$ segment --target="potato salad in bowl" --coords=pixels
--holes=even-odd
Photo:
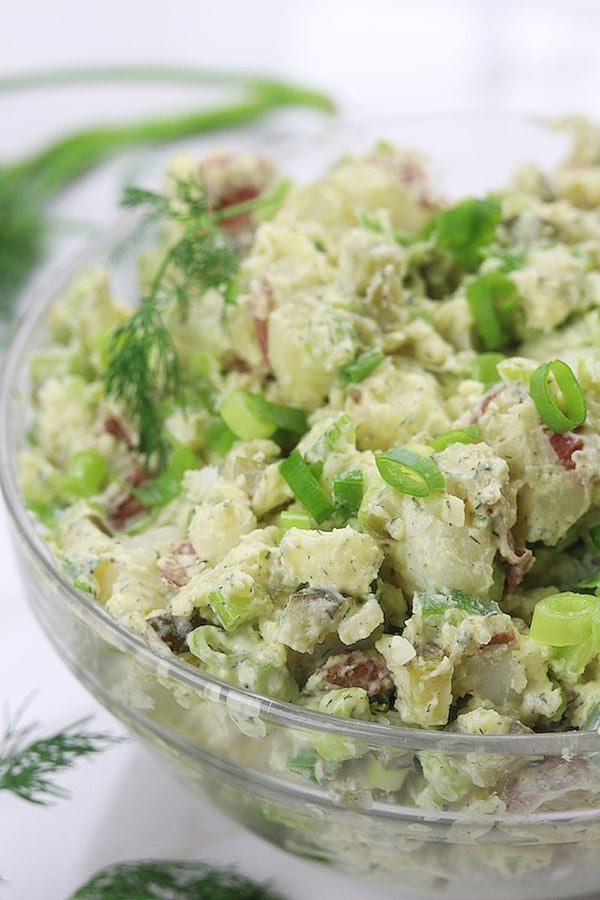
[[[141,211],[28,315],[9,357],[3,392],[3,483],[36,613],[64,658],[93,692],[226,811],[286,848],[435,896],[478,897],[491,883],[496,898],[581,896],[600,876],[600,132],[589,122],[571,121],[571,153],[547,170],[523,157],[513,175],[483,192],[449,196],[434,160],[396,133],[358,149],[341,147],[337,160],[302,180],[288,178],[284,160],[249,152],[176,153],[157,189],[129,187],[124,203]],[[114,250],[122,247],[140,280],[119,280]],[[141,249],[130,237],[144,221],[153,223]]]

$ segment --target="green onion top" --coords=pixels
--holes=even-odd
[[[351,383],[357,383],[362,381],[376,369],[381,363],[385,357],[382,351],[373,348],[364,352],[358,356],[351,362],[342,367],[339,374],[341,384],[345,386]]]
[[[475,443],[481,440],[481,431],[477,424],[458,429],[452,429],[436,436],[431,442],[431,446],[435,452],[440,452],[453,443],[460,443],[464,444]]]
[[[425,237],[433,233],[437,245],[449,251],[459,265],[468,271],[475,271],[483,257],[482,249],[493,241],[496,227],[501,218],[501,207],[499,202],[491,198],[486,199],[468,198],[434,216],[426,228]]]
[[[424,497],[438,491],[443,491],[445,487],[444,477],[434,460],[407,449],[398,447],[392,447],[387,451],[376,454],[376,464],[381,477],[389,484],[400,492],[414,496]]]
[[[357,514],[363,497],[363,486],[364,478],[362,470],[358,469],[354,469],[335,478],[333,482],[333,498],[336,505],[352,516]]]
[[[296,496],[313,518],[318,525],[334,514],[335,508],[323,490],[306,462],[298,450],[294,450],[287,459],[283,460],[279,467],[282,475]]]
[[[497,351],[511,340],[514,318],[519,306],[519,300],[516,284],[506,275],[498,271],[494,271],[485,274],[469,283],[466,288],[467,303],[477,331],[486,351]]]
[[[272,437],[279,430],[300,436],[308,430],[306,415],[303,410],[272,403],[261,394],[253,394],[241,389],[236,389],[225,398],[220,410],[221,417],[229,429],[242,440],[249,440]]]
[[[506,358],[503,353],[490,351],[479,354],[473,361],[471,372],[471,377],[482,382],[487,388],[499,382],[500,378],[497,367],[500,362]]]
[[[530,388],[531,395],[537,410],[544,423],[554,432],[561,434],[578,427],[585,421],[587,412],[585,397],[579,382],[569,366],[562,360],[556,359],[539,366],[531,377]]]

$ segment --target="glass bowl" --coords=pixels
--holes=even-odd
[[[29,303],[5,360],[0,401],[0,477],[25,588],[34,613],[60,656],[86,688],[134,733],[143,739],[191,789],[200,791],[231,817],[280,847],[364,877],[434,897],[554,898],[596,895],[600,874],[600,736],[594,732],[483,736],[403,728],[337,718],[259,696],[219,681],[183,663],[163,657],[117,623],[91,596],[74,588],[60,571],[25,507],[18,488],[18,458],[28,430],[29,358],[47,337],[47,313],[82,265],[107,264],[122,291],[130,289],[136,264],[129,240],[138,220],[128,215],[64,273],[46,282]],[[478,193],[503,183],[519,162],[531,161],[555,163],[565,151],[566,136],[549,131],[540,122],[484,116],[338,125],[297,141],[281,141],[264,149],[296,179],[318,174],[325,165],[349,149],[368,148],[381,137],[430,153],[440,182],[448,194]],[[403,785],[433,752],[436,763],[459,772],[484,771],[484,802],[460,811],[417,803]],[[314,766],[314,745],[328,747],[329,760],[344,759],[343,764]]]

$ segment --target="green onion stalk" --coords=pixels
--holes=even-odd
[[[173,141],[230,128],[248,126],[278,109],[295,106],[312,108],[327,113],[335,111],[331,99],[318,91],[263,76],[221,71],[172,67],[93,67],[30,73],[0,78],[0,92],[76,84],[119,82],[140,83],[144,82],[194,84],[232,89],[236,96],[226,103],[167,117],[116,124],[98,125],[63,136],[26,158],[0,166],[0,319],[9,320],[14,310],[16,299],[32,269],[43,258],[49,226],[46,210],[47,205],[62,189],[107,159],[133,147]]]

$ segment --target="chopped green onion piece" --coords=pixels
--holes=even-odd
[[[266,409],[278,429],[300,436],[304,434],[308,429],[308,424],[306,414],[303,409],[276,404],[265,400],[267,405]]]
[[[26,498],[26,505],[28,509],[38,519],[40,523],[49,528],[53,528],[56,523],[56,514],[65,508],[65,504],[56,500],[52,500],[46,503],[33,498]]]
[[[555,647],[573,646],[587,640],[592,633],[594,608],[599,602],[596,598],[590,595],[571,592],[561,592],[541,599],[535,605],[529,634],[534,640]]]
[[[473,362],[471,372],[471,377],[481,382],[487,387],[500,382],[500,377],[497,366],[501,362],[506,358],[504,354],[490,351],[478,355]]]
[[[485,274],[469,283],[466,288],[467,303],[477,331],[486,350],[491,351],[498,350],[510,340],[513,320],[519,305],[519,298],[516,284],[502,272],[494,271]]]
[[[64,474],[63,487],[68,493],[78,497],[89,497],[99,493],[106,484],[108,476],[108,462],[101,454],[94,450],[86,450],[76,453],[71,459]]]
[[[263,395],[250,393],[241,389],[235,389],[225,399],[220,410],[221,417],[230,430],[243,440],[249,440],[272,437],[278,429],[298,435],[303,434],[309,429],[305,412],[300,409],[281,405],[269,402]]]
[[[343,386],[353,383],[357,383],[362,381],[369,375],[381,364],[385,357],[382,351],[375,349],[371,349],[360,354],[356,359],[342,367],[339,374],[340,380]]]
[[[444,477],[434,460],[401,447],[392,447],[387,451],[376,454],[376,464],[381,477],[389,484],[400,492],[414,496],[425,497],[436,491],[443,491],[445,487]]]
[[[318,525],[334,513],[335,508],[326,495],[299,451],[295,450],[280,465],[281,474],[299,500],[314,519]]]
[[[530,383],[530,392],[538,413],[546,425],[554,432],[561,434],[578,427],[585,421],[587,410],[585,396],[577,379],[570,367],[563,360],[555,359],[538,367],[532,375]]]
[[[478,426],[468,426],[462,429],[453,429],[438,435],[431,441],[431,446],[435,452],[440,452],[453,443],[457,443],[468,444],[477,442],[481,440],[481,432]]]
[[[225,423],[221,418],[208,424],[203,431],[203,437],[207,449],[220,457],[225,456],[238,439],[234,433]]]
[[[226,397],[220,409],[220,414],[227,427],[242,440],[266,439],[272,436],[277,429],[277,425],[267,411],[267,402],[261,395],[249,393],[241,389],[236,389]]]
[[[425,230],[425,236],[434,235],[437,246],[448,250],[460,266],[469,271],[475,271],[482,259],[482,249],[493,240],[496,228],[501,216],[501,207],[499,202],[491,198],[485,199],[469,198],[435,215],[430,221]]]
[[[364,478],[362,470],[358,469],[354,469],[334,479],[333,484],[333,495],[334,503],[339,507],[343,508],[350,515],[357,515],[363,496],[363,488]]]
[[[175,444],[167,467],[152,481],[147,484],[143,484],[136,488],[129,488],[143,506],[148,508],[164,506],[176,497],[180,492],[183,475],[185,471],[197,468],[198,464],[196,456],[192,450],[181,444]]]
[[[314,528],[315,523],[309,513],[304,510],[298,509],[290,509],[281,511],[279,522],[281,536],[291,528],[297,528],[307,530]]]

